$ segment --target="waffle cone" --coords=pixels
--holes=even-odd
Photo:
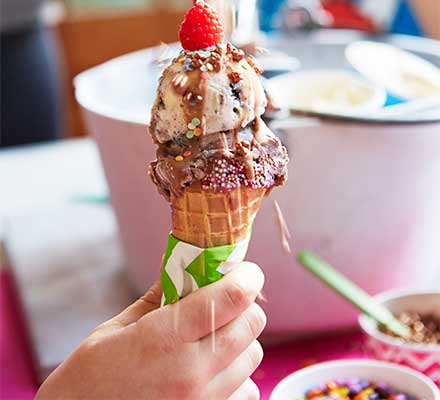
[[[184,191],[183,196],[171,196],[172,220],[172,233],[178,239],[202,248],[238,243],[246,238],[260,206],[261,200],[265,193],[266,189],[253,189],[245,187],[239,187],[227,192],[203,191],[199,185],[192,185]]]

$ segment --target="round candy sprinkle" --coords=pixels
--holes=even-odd
[[[200,125],[200,120],[196,117],[194,118],[193,118],[191,123],[196,127]]]
[[[184,158],[180,155],[179,155],[175,157],[175,160],[178,161],[182,161]]]
[[[205,72],[209,71],[208,70],[207,66],[206,65],[202,65],[200,68],[200,71]]]
[[[191,155],[191,151],[188,150],[184,152],[183,155],[185,157],[189,157]]]
[[[210,79],[209,78],[209,74],[206,72],[202,72],[201,75],[201,79],[206,80]]]
[[[188,139],[192,139],[194,136],[194,132],[191,130],[190,130],[186,132],[186,136]]]
[[[323,392],[320,388],[316,388],[307,392],[306,396],[310,399],[311,398],[317,397],[322,395],[323,393]]]
[[[325,385],[328,390],[332,390],[340,388],[339,387],[339,385],[334,381],[330,381],[325,384]]]
[[[200,128],[195,128],[193,132],[194,132],[194,135],[198,137],[199,136],[203,133],[202,132]]]
[[[190,130],[194,130],[196,127],[193,123],[189,123],[188,125],[188,129]]]

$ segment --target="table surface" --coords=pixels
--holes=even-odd
[[[96,145],[91,139],[87,138],[67,139],[54,142],[10,148],[0,151],[0,180],[2,189],[0,200],[0,223],[11,216],[20,215],[43,207],[56,206],[67,202],[79,196],[102,196],[108,192],[103,170]],[[1,225],[0,227],[0,240],[1,238]]]
[[[95,145],[89,139],[79,139],[38,146],[31,146],[14,150],[0,152],[0,179],[9,189],[3,192],[0,204],[0,220],[19,214],[23,215],[43,207],[49,207],[65,202],[78,195],[102,196],[107,190]],[[0,273],[0,355],[1,374],[0,398],[9,400],[16,399],[23,400],[32,399],[35,394],[38,384],[32,346],[21,303],[22,299],[17,292],[17,286],[9,269],[2,269]],[[295,370],[309,363],[337,358],[363,357],[360,348],[361,335],[357,333],[349,333],[322,338],[311,338],[265,349],[265,359],[253,376],[261,391],[263,399],[268,399],[272,389],[280,379]],[[54,164],[63,166],[62,171],[50,167]],[[34,168],[37,161],[39,166],[37,172]],[[10,174],[11,169],[16,172]]]
[[[27,335],[26,325],[15,288],[13,276],[8,269],[3,269],[0,274],[0,363],[3,367],[1,373],[0,398],[7,400],[27,400],[33,399],[38,386],[36,375],[33,366],[32,351]],[[268,398],[273,388],[280,379],[292,372],[306,365],[321,361],[344,358],[364,358],[361,345],[361,336],[359,332],[352,332],[335,335],[326,335],[324,341],[322,337],[308,338],[276,346],[265,348],[265,357],[262,363],[253,376],[260,389],[263,400]]]

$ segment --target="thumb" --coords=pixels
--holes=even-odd
[[[143,316],[160,307],[162,292],[162,286],[160,280],[157,280],[153,285],[145,294],[134,303],[128,307],[119,314],[110,320],[101,325],[100,328],[109,329],[117,329],[125,327],[139,320]]]

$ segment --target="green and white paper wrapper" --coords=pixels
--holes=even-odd
[[[244,260],[247,252],[250,236],[250,231],[246,240],[236,244],[213,247],[204,249],[179,240],[171,234],[169,235],[167,248],[164,257],[161,277],[163,292],[162,305],[174,303],[180,299],[200,288],[216,281],[223,277],[229,271],[228,262],[240,262]]]

